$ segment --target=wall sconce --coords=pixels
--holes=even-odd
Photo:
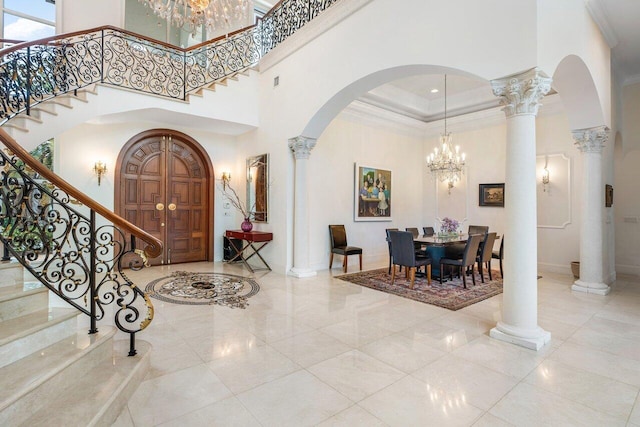
[[[231,178],[231,176],[230,172],[224,172],[222,173],[223,189],[226,189],[227,184],[228,185]]]
[[[100,187],[101,181],[101,179],[104,174],[106,174],[107,170],[106,164],[101,161],[97,161],[94,165],[93,169],[98,179],[98,184]]]
[[[545,164],[545,168],[543,169],[542,180],[543,187],[543,191],[546,192],[547,186],[550,182],[549,171]]]

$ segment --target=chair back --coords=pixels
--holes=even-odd
[[[393,264],[411,267],[415,266],[415,247],[412,233],[408,231],[389,231],[391,241],[391,245]]]
[[[329,229],[331,244],[331,249],[339,247],[347,247],[347,242],[346,231],[344,225],[329,225]]]
[[[418,238],[419,236],[419,232],[418,228],[410,227],[411,228],[406,228],[407,233],[408,232],[411,232],[413,236],[413,238]]]
[[[492,258],[493,246],[497,235],[496,231],[491,233],[487,233],[482,244],[482,250],[480,260],[482,262],[490,262]]]
[[[468,233],[469,235],[476,234],[486,235],[488,232],[489,228],[488,226],[470,225],[469,225],[468,229]]]
[[[433,227],[423,227],[423,230],[424,236],[433,236],[435,235],[435,231]]]
[[[470,235],[467,241],[463,255],[463,266],[469,266],[473,265],[476,261],[478,251],[480,244],[484,237],[482,234],[474,234]]]
[[[385,228],[386,234],[386,239],[388,243],[389,254],[391,257],[392,253],[392,249],[390,236],[389,232],[392,231],[398,231],[398,229],[396,228],[387,228],[386,230]]]

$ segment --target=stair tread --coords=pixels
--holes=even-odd
[[[79,426],[94,425],[107,404],[114,399],[119,398],[122,391],[127,385],[127,378],[134,377],[136,369],[142,367],[145,359],[149,357],[151,346],[143,341],[137,341],[138,354],[134,357],[128,357],[119,347],[126,347],[126,343],[121,346],[114,342],[114,358],[100,364],[92,371],[92,375],[83,377],[74,382],[66,389],[48,399],[46,405],[26,419],[24,425],[35,426],[49,426],[54,425]]]
[[[8,301],[14,299],[33,294],[42,292],[46,292],[48,290],[42,283],[38,282],[24,282],[24,283],[15,285],[0,287],[0,302]]]
[[[0,346],[4,345],[10,342],[28,335],[34,332],[77,316],[81,313],[73,308],[54,308],[42,310],[29,314],[0,322]]]
[[[68,366],[83,355],[89,352],[91,344],[95,347],[114,336],[115,332],[115,327],[105,327],[99,333],[90,335],[85,332],[78,332],[74,335],[68,337],[0,369],[0,387],[3,391],[3,399],[0,403],[0,411],[30,391]]]

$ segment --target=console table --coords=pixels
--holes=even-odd
[[[265,246],[273,239],[273,235],[269,232],[251,231],[247,232],[240,230],[227,230],[225,236],[230,239],[230,244],[232,245],[236,252],[235,256],[226,262],[232,262],[241,260],[248,269],[252,272],[256,270],[271,269],[259,252]],[[254,268],[247,261],[255,255],[256,255],[266,267]],[[233,238],[242,242],[240,248],[235,246]],[[244,256],[246,252],[249,256]],[[258,244],[257,246],[253,244]]]

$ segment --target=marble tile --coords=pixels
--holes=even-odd
[[[199,426],[206,427],[212,426],[229,427],[260,427],[261,425],[236,397],[231,397],[176,418],[160,425],[162,427],[185,427],[183,426],[195,427]]]
[[[469,426],[481,416],[483,411],[467,402],[456,395],[450,395],[440,390],[429,389],[425,383],[410,376],[408,376],[360,402],[359,405],[389,426]]]
[[[265,346],[264,342],[248,331],[242,328],[232,327],[225,331],[218,331],[217,333],[186,339],[186,345],[198,356],[201,361],[208,362],[220,358],[226,357],[228,358],[260,346]]]
[[[357,319],[353,319],[334,324],[320,329],[321,332],[328,334],[352,347],[360,347],[388,335],[392,334],[393,331],[385,328],[384,326],[376,325]]]
[[[451,396],[459,396],[463,400],[481,409],[488,410],[519,382],[514,378],[485,367],[458,357],[452,356],[440,359],[422,369],[414,372],[412,376],[426,383],[429,390],[440,390]]]
[[[389,385],[403,377],[404,373],[358,350],[353,350],[307,368],[308,370],[324,382],[328,384],[355,402],[359,401]]]
[[[337,414],[317,425],[317,427],[352,427],[356,426],[379,427],[385,427],[386,425],[380,420],[368,412],[364,409],[357,405],[354,405],[349,408]]]
[[[525,383],[520,383],[488,412],[493,415],[519,426],[562,425],[609,426],[624,426],[627,418],[618,418],[595,410],[589,407]]]
[[[631,412],[635,400],[640,388],[621,383],[612,379],[588,372],[563,363],[551,360],[546,360],[537,367],[535,371],[525,378],[525,382],[602,412],[621,418],[627,418]]]
[[[154,347],[151,356],[150,368],[147,374],[146,379],[154,378],[201,364],[203,361],[196,353],[181,340],[179,341],[174,341],[175,345],[171,346],[162,346]]]
[[[135,427],[133,421],[129,412],[128,407],[125,406],[124,408],[118,417],[114,422],[111,427]]]
[[[606,352],[587,347],[576,345],[572,343],[566,342],[550,355],[548,359],[557,361],[603,376],[616,380],[620,382],[638,387],[640,387],[640,362],[622,357]]]
[[[144,381],[128,402],[128,407],[135,425],[155,425],[185,414],[231,396],[231,392],[204,364],[193,367]]]
[[[640,361],[640,341],[628,339],[608,333],[601,333],[587,328],[583,328],[574,334],[569,340],[570,343],[590,347],[626,358]]]
[[[440,350],[420,339],[414,339],[398,334],[393,334],[361,347],[361,351],[397,369],[406,373],[411,373],[442,357],[446,353]]]
[[[484,336],[481,336],[467,345],[459,348],[452,353],[454,355],[518,379],[522,379],[536,367],[541,362],[541,358],[535,351],[529,350]]]
[[[262,425],[283,427],[288,426],[312,426],[342,411],[352,405],[351,401],[306,371],[299,371],[238,395],[237,397]]]
[[[508,422],[489,413],[485,413],[480,419],[473,424],[473,427],[514,427],[515,425]]]
[[[640,396],[639,394],[635,401],[634,407],[631,414],[629,418],[629,422],[630,424],[639,425],[640,427]]]
[[[475,336],[488,335],[491,328],[495,327],[496,323],[487,319],[483,319],[458,311],[456,312],[449,312],[449,314],[434,319],[434,322],[458,330],[463,330],[467,336]]]
[[[447,352],[450,352],[457,348],[467,344],[481,335],[472,334],[463,329],[442,325],[433,321],[417,325],[406,329],[400,333],[413,340],[418,340],[423,341],[437,349]]]
[[[207,364],[210,368],[230,390],[237,394],[274,380],[295,371],[300,370],[300,366],[289,359],[269,346],[265,345],[256,347],[244,352],[228,357],[216,359]]]
[[[352,350],[352,347],[326,334],[319,331],[311,331],[293,336],[293,337],[270,343],[272,347],[289,358],[302,367],[308,367],[346,352]]]

